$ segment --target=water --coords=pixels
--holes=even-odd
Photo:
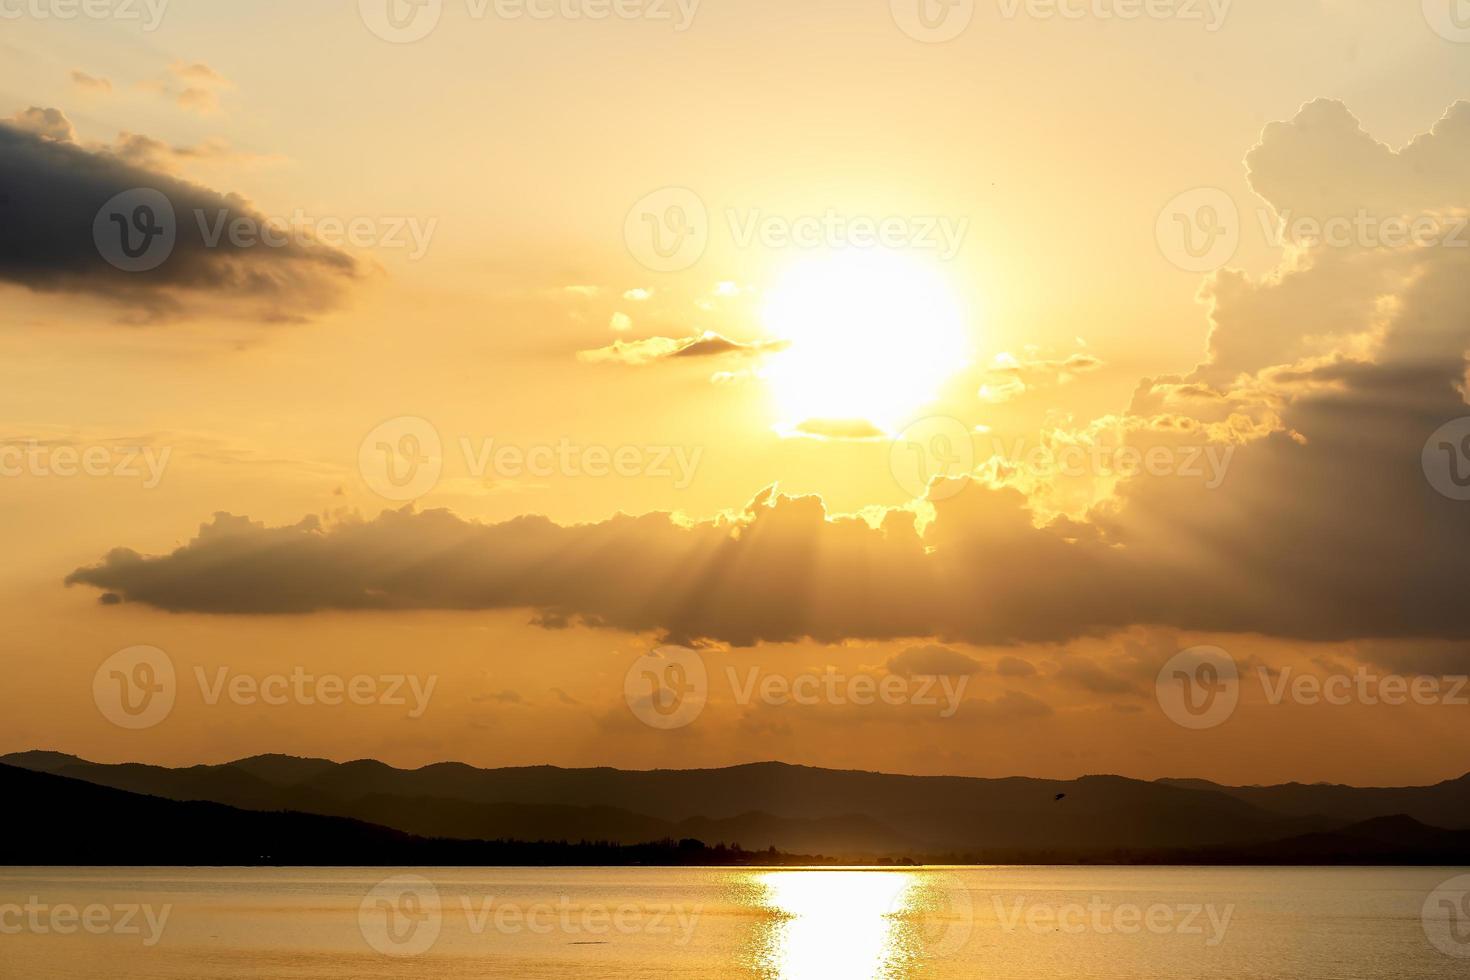
[[[918,978],[1220,978],[1224,980],[1307,978],[1463,978],[1470,972],[1469,946],[1463,894],[1434,891],[1465,869],[1316,869],[1001,867],[887,870],[685,869],[0,869],[0,976],[7,978],[190,978],[311,978],[317,980],[504,978]]]

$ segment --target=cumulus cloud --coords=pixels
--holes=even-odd
[[[15,114],[8,120],[0,121],[0,125],[7,124],[19,131],[42,139],[59,142],[74,142],[76,137],[74,128],[70,121],[60,110],[53,108],[30,107]]]
[[[1428,211],[1449,206],[1470,206],[1470,174],[1464,166],[1470,151],[1470,102],[1456,102],[1433,128],[1397,151],[1371,137],[1342,102],[1324,99],[1305,105],[1293,120],[1268,124],[1261,141],[1246,158],[1251,186],[1280,212],[1293,211],[1321,217],[1348,215],[1363,210],[1383,216]]]
[[[125,134],[117,147],[79,146],[67,118],[57,110],[33,108],[0,125],[0,214],[7,232],[0,240],[0,279],[40,292],[90,295],[116,303],[133,319],[164,320],[198,309],[277,322],[299,321],[339,305],[352,282],[363,274],[356,260],[340,250],[290,235],[278,244],[234,242],[228,234],[212,234],[238,219],[262,228],[267,220],[243,199],[181,180],[164,170],[159,156],[198,155],[222,149],[182,150]],[[150,228],[174,232],[171,249],[165,244],[158,266],[141,271],[125,271],[109,260],[112,236],[127,231],[131,245],[152,244],[154,234],[138,239],[127,224],[147,202]],[[117,207],[121,227],[110,225],[100,213],[109,203]],[[161,198],[173,213],[155,205]]]
[[[1134,624],[1317,640],[1470,640],[1462,590],[1470,575],[1470,508],[1437,491],[1425,468],[1425,441],[1445,422],[1470,415],[1463,395],[1470,335],[1470,250],[1444,247],[1315,247],[1292,249],[1281,268],[1259,280],[1226,270],[1205,283],[1210,331],[1206,359],[1186,374],[1141,381],[1126,412],[1101,423],[1133,449],[1185,450],[1227,444],[1237,450],[1219,481],[1185,467],[1110,476],[1108,493],[1080,515],[1058,516],[1045,500],[1055,486],[988,461],[962,489],[938,483],[923,505],[858,518],[829,514],[819,499],[764,492],[739,512],[700,522],[656,513],[567,527],[537,517],[484,525],[441,512],[386,514],[373,521],[269,527],[225,516],[173,554],[153,556],[118,550],[70,579],[135,602],[180,611],[270,613],[346,609],[526,607],[624,629],[748,644],[763,640],[921,637],[980,644],[1095,636]],[[1444,208],[1466,200],[1458,175],[1470,174],[1470,113],[1458,106],[1427,136],[1396,154],[1363,144],[1356,121],[1343,108],[1317,103],[1291,122],[1270,128],[1250,160],[1252,184],[1278,209],[1359,195],[1388,206]],[[1074,685],[1106,695],[1137,689],[1143,681],[1074,663],[1061,669]],[[674,356],[685,345],[669,340],[657,358]],[[1089,424],[1061,438],[1087,437]]]

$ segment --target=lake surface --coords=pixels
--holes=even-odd
[[[434,978],[784,978],[1219,978],[1229,980],[1304,978],[1463,978],[1470,974],[1470,903],[1464,896],[1467,869],[1317,869],[999,867],[943,869],[0,869],[0,978],[312,978]]]

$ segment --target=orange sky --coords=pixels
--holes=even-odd
[[[5,538],[0,749],[54,748],[105,761],[210,762],[266,751],[422,763],[694,766],[766,759],[908,772],[1420,783],[1461,775],[1463,644],[1470,426],[1464,418],[1470,141],[1470,39],[1418,7],[1345,0],[1164,5],[1172,17],[1051,17],[1026,4],[977,4],[966,22],[925,28],[907,4],[629,3],[600,20],[575,3],[546,18],[509,16],[497,5],[431,2],[411,41],[364,4],[139,5],[144,18],[18,16],[0,39],[0,352],[0,526]],[[700,717],[669,732],[647,724],[627,686],[637,659],[666,642],[694,647],[708,678]],[[1171,657],[1204,644],[1225,650],[1240,672],[1239,706],[1219,725],[1192,731],[1167,711]],[[106,708],[114,654],[143,646],[163,651],[175,689],[171,709],[150,726],[119,726]],[[247,692],[300,675],[433,686],[420,715],[393,704],[267,703]],[[1284,676],[1422,678],[1440,685],[1424,703],[1389,704],[1355,684],[1345,704],[1270,694]],[[745,685],[832,675],[843,685],[807,704],[739,693]],[[157,217],[169,209],[167,254],[147,269],[118,248]],[[900,703],[853,703],[886,678]]]

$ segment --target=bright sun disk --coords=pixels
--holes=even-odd
[[[888,251],[847,252],[794,264],[769,292],[762,315],[767,331],[790,344],[762,373],[779,404],[784,428],[815,420],[870,423],[887,434],[895,431],[936,398],[943,383],[971,359],[971,343],[963,313],[947,280],[929,263]]]

